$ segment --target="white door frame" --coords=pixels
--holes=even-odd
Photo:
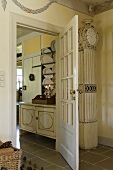
[[[9,75],[9,87],[10,91],[9,96],[10,102],[9,100],[10,109],[9,114],[10,112],[9,118],[10,116],[9,125],[9,126],[11,134],[10,139],[11,139],[14,146],[16,146],[16,43],[17,45],[16,39],[17,31],[17,27],[18,23],[20,25],[33,28],[36,32],[36,30],[39,31],[39,30],[46,33],[52,33],[53,35],[57,35],[61,32],[63,28],[47,23],[34,19],[26,17],[27,16],[22,16],[11,12],[10,14],[9,29],[10,29],[9,32],[10,37],[9,38]],[[59,124],[58,126],[59,118],[59,112],[56,108],[56,134],[57,138],[56,143],[56,149],[59,150],[59,139]],[[57,106],[59,104],[58,100],[58,96],[56,99]],[[56,83],[58,80],[58,75],[57,73],[57,78]],[[55,88],[58,89],[58,87]],[[58,106],[57,108],[59,108]]]

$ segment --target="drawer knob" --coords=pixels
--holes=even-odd
[[[38,120],[38,117],[36,117],[36,120]]]

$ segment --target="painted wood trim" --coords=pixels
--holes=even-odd
[[[17,39],[17,44],[19,44],[23,42],[24,41],[29,40],[33,38],[42,34],[41,32],[40,34],[37,32],[33,32],[29,34],[21,37]]]
[[[108,146],[113,147],[113,138],[109,138],[100,136],[98,136],[99,145],[100,144]]]

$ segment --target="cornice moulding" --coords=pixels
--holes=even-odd
[[[107,11],[111,9],[113,9],[113,1],[111,0],[107,0],[103,3],[99,5],[95,4],[92,4],[92,6],[89,2],[89,4],[82,1],[72,0],[56,0],[58,4],[65,6],[71,9],[82,13],[93,17],[94,15]],[[53,0],[48,0],[51,1]]]
[[[92,11],[93,12],[89,12],[89,5],[80,1],[70,0],[72,1],[68,0],[57,0],[56,4],[57,3],[61,5],[65,6],[71,9],[85,14],[90,16],[94,16],[94,12]],[[53,0],[48,0],[51,1]]]

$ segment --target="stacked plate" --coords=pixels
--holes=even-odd
[[[43,74],[45,78],[44,78],[42,83],[44,87],[45,86],[48,86],[48,88],[50,84],[52,91],[53,89],[53,94],[55,94],[54,85],[55,82],[51,79],[53,79],[53,77],[55,77],[53,73],[55,73],[56,72],[55,67],[54,61],[50,54],[49,55],[50,49],[46,48],[48,49],[43,49],[42,54],[40,58],[41,63],[42,63],[45,68],[43,70]],[[56,42],[52,42],[54,43],[51,43],[52,47],[52,50],[55,51],[54,44]],[[44,54],[44,53],[48,53],[49,54]]]
[[[53,59],[51,58],[52,57],[46,54],[43,55],[41,55],[40,60],[42,64],[46,64],[44,66],[47,68],[52,68],[54,64],[54,63],[51,62],[53,62]],[[49,64],[50,63],[52,63],[53,64]]]
[[[48,48],[44,48],[41,50],[41,54],[51,54],[52,52],[51,47],[46,47]]]
[[[44,77],[52,78],[53,76],[53,71],[49,68],[44,68],[43,71]]]
[[[53,82],[50,78],[47,78],[43,79],[42,85],[43,84],[44,86],[49,85],[53,85],[54,83]]]

